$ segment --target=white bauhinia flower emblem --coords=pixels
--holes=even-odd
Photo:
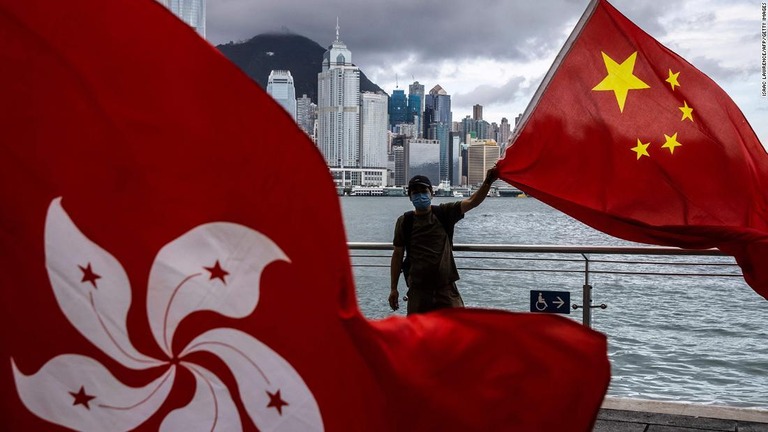
[[[47,269],[52,288],[61,310],[76,329],[103,352],[126,367],[135,370],[159,367],[166,369],[159,378],[140,388],[123,385],[106,367],[90,357],[76,354],[62,354],[50,360],[37,372],[28,376],[21,373],[12,358],[12,368],[18,393],[23,404],[35,415],[54,423],[81,431],[130,430],[140,425],[156,412],[170,393],[178,367],[187,368],[196,378],[196,391],[188,405],[170,412],[161,423],[161,431],[238,431],[242,429],[241,419],[228,387],[211,371],[184,358],[197,351],[217,355],[229,368],[236,381],[242,403],[253,423],[262,431],[296,430],[323,431],[322,418],[315,398],[297,371],[275,351],[248,334],[231,328],[216,328],[200,334],[179,352],[173,352],[173,337],[180,322],[193,312],[208,310],[233,318],[242,318],[252,314],[258,304],[260,275],[265,267],[276,260],[291,262],[278,246],[267,237],[242,225],[220,222],[198,226],[162,248],[155,259],[150,273],[147,297],[147,314],[151,331],[166,358],[151,358],[135,349],[128,336],[126,321],[132,293],[128,277],[120,263],[106,251],[88,239],[75,225],[61,206],[61,198],[56,198],[49,207],[45,227],[45,252]]]

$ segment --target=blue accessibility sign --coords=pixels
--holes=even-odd
[[[570,292],[566,291],[552,291],[530,290],[530,312],[552,313],[570,314]]]

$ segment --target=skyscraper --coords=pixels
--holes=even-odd
[[[408,123],[412,123],[418,127],[416,137],[424,135],[421,132],[421,122],[423,110],[423,95],[415,94],[408,94],[408,105],[407,109],[408,113]]]
[[[409,113],[413,114],[414,112],[418,112],[418,137],[423,137],[424,135],[423,123],[422,119],[425,106],[425,87],[417,81],[413,81],[415,82],[409,85]],[[416,103],[415,98],[418,97],[419,101],[418,106]]]
[[[425,127],[429,128],[432,123],[438,123],[440,122],[448,124],[449,128],[452,122],[451,103],[451,99],[447,92],[439,85],[435,85],[425,97],[425,113],[429,112],[429,116],[425,115]]]
[[[172,11],[177,16],[193,28],[204,38],[206,37],[206,0],[157,0],[162,4]]]
[[[272,70],[269,76],[266,90],[291,116],[295,123],[297,120],[297,103],[295,93],[294,81],[290,71],[284,70]]]
[[[318,75],[318,120],[317,145],[324,156],[327,164],[331,167],[359,167],[361,163],[359,146],[360,124],[360,114],[359,110],[360,96],[360,71],[351,61],[351,52],[339,38],[339,27],[337,22],[335,40],[324,54],[321,71]]]
[[[479,185],[484,181],[487,170],[494,166],[500,156],[500,148],[494,140],[472,140],[467,150],[467,183],[470,185]]]
[[[406,140],[405,157],[406,170],[405,177],[410,178],[417,174],[427,176],[436,190],[440,180],[440,141],[414,138]]]
[[[499,135],[499,142],[502,152],[506,147],[511,136],[511,127],[507,118],[505,117],[501,119]]]
[[[410,123],[413,121],[409,119],[408,110],[408,105],[406,96],[403,90],[395,89],[392,94],[391,98],[389,100],[389,122],[390,128],[394,128],[397,124]]]
[[[483,109],[482,105],[477,104],[473,106],[473,120],[480,121],[478,120],[483,120]]]
[[[448,136],[452,126],[451,100],[449,95],[440,85],[436,85],[425,97],[424,126],[426,131],[425,136],[431,139],[440,141],[440,180],[449,180],[450,174],[449,152],[450,152]]]
[[[387,149],[388,145],[387,124],[387,95],[367,92],[366,92],[361,94],[361,117],[362,121],[361,132],[362,156],[362,168],[386,168],[387,164]]]
[[[314,123],[316,116],[316,106],[306,94],[303,94],[302,97],[297,99],[296,104],[297,108],[296,115],[296,121],[300,128],[308,135],[314,138],[313,135]]]

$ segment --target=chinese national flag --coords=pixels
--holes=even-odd
[[[162,6],[152,0],[0,0],[0,203],[0,336],[0,429],[11,431],[75,430],[94,431],[190,431],[590,430],[610,378],[605,336],[559,317],[472,310],[454,310],[419,317],[368,322],[358,310],[338,198],[322,156],[282,109],[239,70]],[[382,287],[382,307],[386,307],[386,287]]]
[[[601,231],[631,241],[691,248],[717,248],[736,257],[747,282],[762,296],[768,298],[768,160],[766,152],[739,109],[723,90],[696,68],[649,36],[605,1],[593,1],[542,84],[524,117],[518,135],[498,164],[501,178],[535,197]]]

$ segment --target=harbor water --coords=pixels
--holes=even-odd
[[[586,258],[592,260],[589,281],[593,288],[593,304],[606,304],[606,309],[592,309],[592,327],[608,337],[612,376],[608,396],[768,409],[768,303],[741,279],[739,270],[731,257],[645,257],[645,261],[635,261],[617,262],[615,257],[531,254],[488,260],[475,253],[457,253],[457,263],[461,276],[458,285],[467,306],[529,312],[531,290],[570,291],[572,303],[580,304]],[[454,244],[578,245],[583,246],[647,246],[620,240],[597,231],[532,198],[489,197],[456,225]],[[349,242],[392,242],[395,218],[412,208],[407,198],[342,196],[340,201]],[[353,251],[352,259],[359,306],[363,314],[372,320],[395,315],[404,316],[404,307],[394,313],[388,307],[390,251]],[[581,323],[581,309],[565,316]],[[450,201],[456,198],[435,198],[433,204]],[[687,266],[676,266],[677,261],[689,261]],[[406,288],[400,280],[401,296]]]

